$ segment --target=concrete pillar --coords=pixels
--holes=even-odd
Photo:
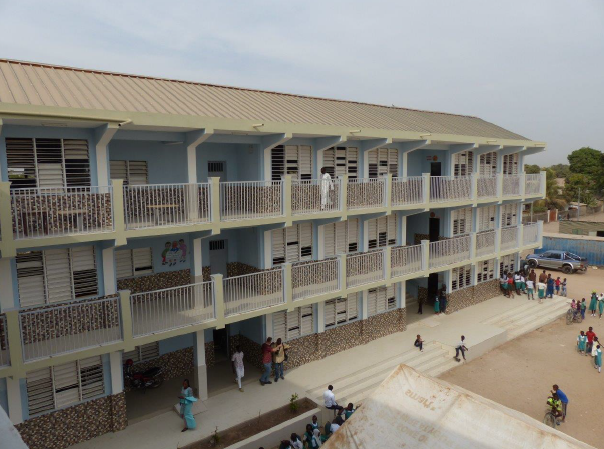
[[[424,173],[422,174],[423,182],[423,203],[427,205],[430,201],[430,193],[431,181],[431,177],[430,173]]]
[[[324,301],[317,303],[317,333],[320,333],[325,331],[325,303]]]
[[[103,275],[103,279],[104,291],[105,295],[112,295],[117,293],[117,286],[115,259],[115,249],[116,248],[112,247],[102,249],[101,258],[102,256]]]
[[[193,240],[193,261],[191,273],[191,279],[192,283],[198,283],[203,282],[203,271],[202,248],[201,246],[202,240],[201,238],[197,238]]]
[[[20,383],[20,379],[15,377],[6,377],[7,388],[8,410],[8,414],[10,419],[14,425],[19,424],[23,422],[23,413],[21,393]]]
[[[199,399],[204,400],[208,399],[207,375],[207,371],[205,353],[205,345],[204,330],[195,331],[194,352],[194,383]]]
[[[429,244],[430,244],[429,240],[421,240],[421,248],[422,262],[421,267],[422,271],[425,271],[429,269]]]
[[[4,311],[9,310],[15,307],[15,302],[13,284],[13,280],[11,262],[14,259],[2,258],[0,261],[0,285],[2,286],[2,290],[0,293],[0,311]]]
[[[121,393],[124,389],[123,375],[122,358],[122,351],[114,351],[109,354],[110,367],[111,383],[111,394],[115,395]]]
[[[118,124],[107,124],[100,127],[95,130],[95,148],[97,172],[97,185],[102,186],[106,186],[110,185],[109,178],[109,158],[108,144],[118,130]]]
[[[368,315],[368,291],[366,290],[362,290],[364,291],[360,292],[362,297],[362,319],[366,320],[369,316]]]
[[[264,341],[269,337],[273,337],[273,317],[272,313],[267,313],[269,314],[264,315],[265,319],[265,328],[264,337],[263,341]]]

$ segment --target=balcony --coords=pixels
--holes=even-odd
[[[542,174],[525,174],[525,196],[540,196],[544,191],[545,186],[542,183]]]
[[[257,310],[285,303],[284,290],[284,269],[277,268],[250,274],[223,279],[224,307],[225,316],[227,317]]]
[[[472,178],[469,176],[435,176],[430,179],[431,183],[430,188],[430,203],[439,203],[469,201],[473,199],[472,184]]]
[[[321,261],[299,263],[292,266],[292,293],[294,301],[325,294],[337,291],[341,288],[340,283],[340,266],[339,259],[329,259]]]
[[[353,178],[348,180],[347,199],[347,207],[352,210],[359,209],[366,209],[387,207],[386,200],[387,177],[379,178]]]
[[[531,223],[523,225],[523,246],[527,246],[539,244],[540,242],[539,227],[539,223]]]
[[[374,283],[385,279],[385,272],[384,268],[385,262],[385,254],[384,250],[377,250],[375,251],[348,255],[346,259],[346,284],[348,288],[355,287],[366,284]]]
[[[519,234],[520,226],[511,226],[509,227],[501,228],[500,233],[501,233],[500,248],[501,251],[505,251],[519,247]]]
[[[265,218],[277,217],[283,215],[283,181],[246,181],[242,182],[226,182],[220,183],[220,221],[238,221]]]
[[[458,236],[460,237],[447,238],[447,239],[429,243],[429,268],[438,268],[454,264],[461,261],[470,259],[470,253],[471,239],[469,235]]]
[[[421,204],[425,202],[427,198],[424,198],[424,177],[420,176],[416,176],[414,177],[410,177],[392,178],[391,198],[392,206],[402,206],[410,204]]]
[[[8,347],[7,324],[6,315],[0,313],[0,367],[10,366],[10,356]]]
[[[480,257],[491,254],[494,254],[496,250],[496,246],[497,232],[493,230],[491,231],[486,231],[480,232],[476,234],[476,256]]]
[[[521,179],[523,175],[503,175],[502,186],[502,193],[503,197],[517,196],[521,196]]]
[[[477,199],[496,199],[498,196],[498,176],[478,176],[477,183]]]
[[[391,274],[393,278],[415,273],[419,272],[425,269],[423,265],[424,251],[423,245],[416,245],[412,246],[404,246],[391,248]]]
[[[292,215],[303,215],[341,211],[341,201],[340,203],[342,179],[337,178],[330,181],[324,180],[301,180],[293,179],[291,189],[292,200],[291,203]]]

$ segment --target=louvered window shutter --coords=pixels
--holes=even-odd
[[[378,303],[377,305],[378,298],[377,289],[373,289],[368,291],[367,299],[368,301],[368,315],[371,316],[376,315],[378,312]]]
[[[135,363],[138,363],[140,360],[140,355],[138,347],[135,347],[135,349],[131,351],[124,351],[122,354],[122,362],[125,364],[128,360],[132,360],[134,364]]]
[[[300,337],[301,333],[300,324],[300,308],[297,308],[292,311],[286,312],[286,319],[287,331],[286,338],[287,340],[294,339]]]
[[[347,299],[343,298],[338,298],[336,301],[336,320],[337,324],[341,324],[346,322],[348,321],[347,312]]]
[[[33,252],[18,253],[16,257],[18,287],[20,303],[21,307],[25,307],[44,304],[46,301],[46,291],[44,271],[43,256],[42,252],[38,251],[31,251]]]
[[[336,254],[345,254],[348,252],[347,241],[347,220],[342,222],[338,222],[334,224],[335,228],[335,244]]]
[[[398,149],[389,149],[388,152],[388,173],[393,175],[393,177],[397,177],[398,175]]]
[[[299,179],[308,180],[312,179],[312,150],[310,146],[302,146],[304,145],[298,147],[299,171]]]
[[[140,357],[141,361],[148,360],[159,356],[159,342],[152,342],[138,347],[140,351]]]
[[[501,206],[501,227],[511,226],[515,226],[517,223],[517,205],[512,203]]]
[[[322,167],[320,168],[325,168],[327,173],[329,173],[332,178],[338,176],[336,166],[336,155],[335,157],[336,151],[333,147],[323,151],[322,162]]]
[[[374,249],[378,247],[378,219],[371,219],[366,222],[368,227],[368,249]]]
[[[61,139],[35,139],[34,146],[35,144],[36,159],[38,174],[38,186],[42,188],[44,187],[53,188],[60,188],[64,186],[63,159],[63,152]]]
[[[110,163],[110,176],[111,180],[124,180],[124,185],[128,185],[128,176],[127,161],[115,161],[111,160]]]
[[[335,326],[336,322],[336,300],[334,299],[332,300],[326,301],[324,308],[325,310],[325,327],[327,328],[328,327]]]
[[[53,303],[68,301],[73,298],[72,285],[72,272],[69,254],[69,250],[65,248],[63,249],[44,250],[44,265],[46,278],[46,282],[48,298],[48,302]]]
[[[387,307],[387,291],[385,287],[381,287],[377,289],[377,313],[382,313],[386,311]]]
[[[388,216],[387,217],[387,231],[388,245],[395,245],[396,243],[397,216],[398,215],[392,214]]]
[[[90,246],[86,247],[75,247],[71,249],[71,253],[73,272],[73,282],[74,296],[78,298],[90,296],[94,296],[98,294],[98,281],[94,248],[95,247]]]
[[[117,279],[122,279],[134,276],[133,270],[132,251],[128,249],[124,250],[115,250],[116,268],[116,275]]]
[[[146,161],[128,161],[128,185],[144,185],[148,184],[148,166]]]
[[[368,152],[368,170],[369,178],[377,178],[379,174],[379,164],[378,151],[379,150],[375,149]]]
[[[286,174],[291,174],[294,179],[299,179],[300,169],[300,163],[298,155],[298,147],[293,145],[285,145],[285,164]]]
[[[102,361],[100,356],[96,356],[84,359],[83,359],[78,362],[80,371],[81,393],[81,400],[87,400],[104,394],[103,366]]]
[[[69,139],[64,139],[63,142],[64,149],[65,169],[66,186],[69,187],[90,186],[90,165],[88,143],[86,140]]]
[[[333,256],[337,254],[336,243],[337,234],[336,231],[336,223],[332,223],[323,226],[324,244],[325,257],[329,257]]]
[[[346,300],[348,312],[348,316],[347,317],[348,321],[355,320],[358,316],[358,293],[349,294]]]
[[[387,310],[392,310],[396,308],[396,298],[395,287],[396,286],[392,285],[386,288],[387,304]]]
[[[388,217],[381,217],[377,219],[377,238],[378,242],[377,246],[381,248],[387,246],[388,238]]]
[[[478,209],[478,232],[494,229],[495,225],[496,206],[485,206]]]
[[[137,248],[132,250],[133,269],[134,275],[140,275],[153,273],[152,250],[149,246],[148,248]]]
[[[285,250],[284,229],[276,229],[271,232],[272,240],[272,257],[273,265],[279,265],[285,262]]]
[[[350,147],[346,149],[346,173],[350,176],[348,177],[354,179],[358,178],[358,156],[359,152],[357,147]]]
[[[285,167],[285,150],[282,145],[278,145],[271,150],[271,179],[274,181],[280,181],[282,175],[286,174]]]
[[[284,229],[285,233],[286,243],[286,262],[292,263],[300,260],[300,247],[299,240],[298,225],[294,225]]]
[[[462,209],[452,210],[453,226],[453,235],[463,235],[471,232],[472,210],[471,208],[466,208]]]
[[[353,253],[358,251],[359,231],[359,220],[360,219],[356,218],[346,220],[348,224],[347,234],[348,244],[348,252]]]
[[[300,223],[302,224],[297,225],[299,233],[300,254],[299,261],[305,261],[312,260],[312,222]]]
[[[79,376],[77,362],[71,362],[65,364],[53,366],[53,379],[55,394],[56,408],[62,408],[76,403],[80,401],[79,380]]]
[[[6,148],[8,176],[8,180],[11,181],[10,189],[27,188],[32,188],[37,187],[37,175],[34,145],[34,140],[27,138],[5,138]]]
[[[300,314],[300,328],[301,336],[309,335],[313,333],[314,322],[313,317],[313,305],[308,305],[299,308]]]
[[[51,367],[47,367],[36,371],[31,371],[26,374],[27,392],[29,415],[31,417],[38,414],[55,409],[55,405]]]
[[[287,312],[283,311],[273,313],[273,338],[275,341],[279,338],[285,341],[286,337],[286,313]]]
[[[480,155],[479,160],[479,174],[483,176],[495,176],[497,167],[496,166],[497,157],[495,152],[491,152],[484,154]]]

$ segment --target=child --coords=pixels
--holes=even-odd
[[[596,291],[592,291],[592,293],[589,308],[592,317],[594,317],[596,316],[596,312],[597,300],[598,302]]]
[[[317,416],[315,415],[312,416],[312,421],[310,425],[314,431],[314,429],[319,429],[319,425]]]
[[[583,297],[580,305],[581,315],[583,320],[585,319],[586,303],[585,297],[584,299]]]
[[[534,283],[531,279],[527,279],[526,281],[527,291],[527,298],[530,300],[534,300]]]
[[[346,409],[345,410],[345,419],[348,420],[356,410],[354,407],[353,403],[349,403]]]
[[[415,341],[414,346],[419,348],[420,352],[423,352],[423,340],[419,334],[418,334]]]
[[[562,288],[562,292],[561,295],[565,297],[567,297],[567,280],[565,277],[561,284]]]
[[[438,296],[436,296],[434,306],[434,311],[438,316],[440,313],[440,304]]]
[[[517,295],[520,295],[521,285],[521,277],[519,272],[515,272],[514,277],[514,282],[515,290]]]
[[[171,245],[170,242],[166,242],[165,245],[165,247],[161,254],[162,258],[162,265],[166,265],[167,263],[167,255],[170,250]]]
[[[600,345],[597,345],[595,353],[595,358],[594,360],[595,366],[598,370],[600,374],[601,373],[602,361],[602,352],[600,348]]]
[[[510,298],[514,298],[514,281],[512,273],[508,273],[508,278],[507,282],[508,288],[507,286],[508,293]]]
[[[538,285],[538,293],[539,303],[542,304],[545,296],[545,292],[546,286],[543,282],[538,282],[537,287]]]
[[[602,319],[602,317],[604,310],[604,293],[602,293],[598,299],[598,306],[599,318]]]
[[[520,287],[521,293],[526,293],[526,279],[524,275],[525,274],[521,272],[520,275]]]
[[[561,284],[561,280],[560,277],[556,277],[558,278],[555,281],[555,285],[556,295],[559,295],[560,291]]]
[[[180,263],[182,263],[186,262],[187,247],[184,241],[184,239],[180,239],[178,243],[179,247],[180,251],[181,249]]]
[[[577,348],[581,355],[585,354],[587,337],[585,335],[584,331],[581,331],[580,334],[577,339]]]
[[[500,287],[504,296],[508,296],[507,293],[507,273],[504,272],[501,278],[500,279]]]

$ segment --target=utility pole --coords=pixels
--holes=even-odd
[[[580,201],[581,189],[579,186],[578,191],[578,196],[577,217],[577,221],[579,221],[580,215],[580,206],[581,202]]]

